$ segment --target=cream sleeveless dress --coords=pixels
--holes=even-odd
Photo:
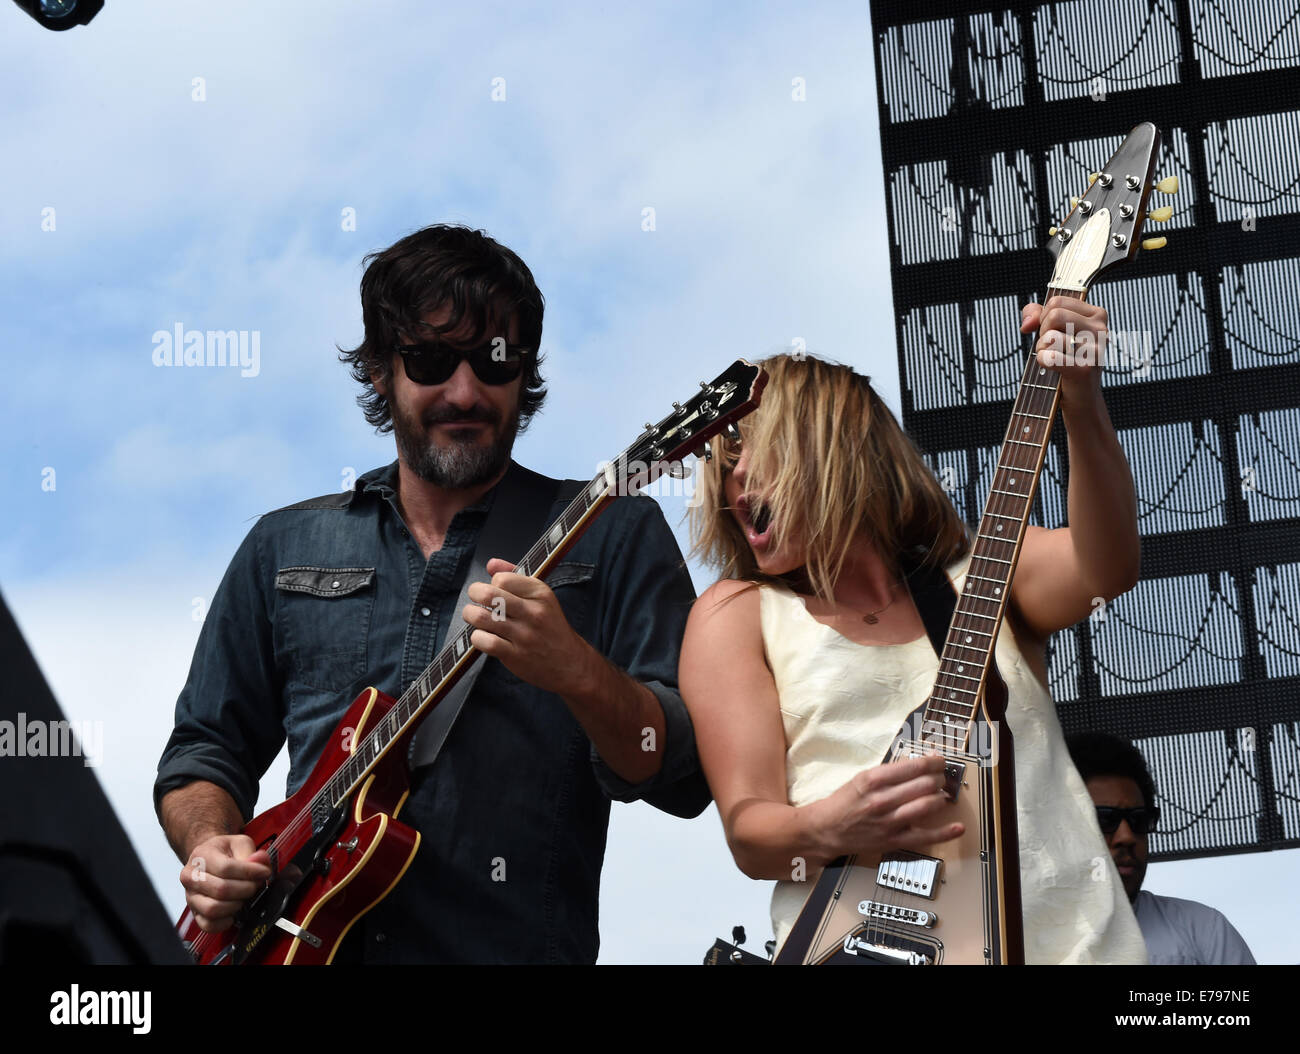
[[[1026,961],[1031,964],[1147,963],[1146,948],[1125,892],[1096,823],[1093,802],[1071,762],[1052,701],[1019,650],[1010,627],[1004,621],[996,647],[996,661],[1009,693],[1007,720],[1014,735]],[[880,763],[905,719],[928,697],[938,671],[938,658],[927,636],[901,645],[861,645],[814,619],[799,596],[781,587],[760,586],[761,625],[765,649],[779,695],[787,748],[787,788],[789,803],[798,807],[829,796],[858,771]],[[814,872],[803,882],[777,882],[770,913],[778,946],[783,944],[817,876]],[[969,558],[948,567],[949,577],[960,591]]]

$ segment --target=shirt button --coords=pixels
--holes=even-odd
[[[375,935],[375,941],[382,944],[386,939],[386,935],[382,932],[377,932]]]
[[[427,607],[422,607],[420,610],[421,615],[427,617],[431,615],[431,610]]]
[[[340,588],[341,584],[339,580],[334,580],[330,587],[335,589]]]

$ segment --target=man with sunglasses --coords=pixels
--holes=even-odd
[[[470,622],[474,647],[489,656],[440,748],[417,733],[411,756],[411,789],[398,817],[421,833],[420,847],[400,882],[349,931],[335,962],[593,962],[598,951],[597,898],[611,800],[643,800],[677,816],[697,816],[711,800],[696,757],[691,724],[675,687],[678,650],[694,593],[679,550],[656,502],[630,498],[614,500],[542,583],[493,558],[462,609],[456,601],[476,559],[480,534],[496,539],[506,509],[539,513],[523,550],[566,506],[556,482],[526,472],[509,459],[515,437],[539,409],[546,393],[539,367],[544,300],[523,260],[478,230],[435,225],[368,257],[361,288],[364,341],[341,356],[364,389],[359,401],[370,424],[395,434],[398,461],[359,477],[353,490],[309,500],[262,516],[242,545],[211,604],[154,789],[160,819],[180,859],[188,906],[204,929],[223,930],[270,874],[268,855],[237,832],[252,815],[259,779],[287,737],[291,764],[288,794],[302,786],[354,696],[369,684],[396,698],[424,669],[447,637]]]
[[[1193,901],[1156,895],[1141,889],[1146,870],[1148,833],[1155,827],[1161,813],[1154,803],[1156,795],[1153,780],[1142,755],[1128,741],[1103,733],[1082,733],[1068,738],[1067,743],[1072,758],[1096,806],[1098,821],[1148,947],[1149,960],[1152,965],[1179,965],[1254,964],[1253,956],[1242,938],[1223,915],[1215,909]]]

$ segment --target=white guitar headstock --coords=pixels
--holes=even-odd
[[[1175,176],[1153,183],[1153,173],[1160,147],[1160,132],[1149,122],[1136,126],[1100,172],[1094,173],[1084,197],[1071,199],[1072,210],[1060,226],[1051,228],[1048,248],[1058,258],[1051,282],[1052,288],[1085,292],[1103,270],[1132,258],[1140,247],[1150,250],[1164,247],[1165,238],[1141,238],[1147,218],[1158,222],[1167,220],[1173,212],[1169,206],[1146,212],[1147,201],[1153,188],[1167,194],[1176,193],[1178,182]]]

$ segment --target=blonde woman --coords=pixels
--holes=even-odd
[[[730,848],[741,871],[753,878],[777,880],[771,915],[778,944],[783,943],[821,867],[842,855],[916,849],[963,833],[942,793],[941,759],[934,757],[881,764],[893,736],[931,689],[939,663],[908,589],[903,556],[921,556],[960,589],[969,552],[968,532],[927,466],[866,379],[849,369],[810,357],[777,357],[763,363],[770,376],[761,407],[741,423],[741,437],[701,470],[699,501],[691,512],[695,546],[724,576],[694,604],[681,654],[680,684]],[[1068,528],[1028,528],[995,656],[1009,692],[1007,721],[1015,737],[1026,961],[1033,963],[1146,962],[1142,938],[1097,826],[1091,799],[1071,764],[1046,683],[1045,643],[1049,635],[1088,616],[1095,597],[1114,598],[1135,584],[1139,562],[1135,488],[1102,399],[1097,368],[1061,365],[1061,409],[1069,437]],[[1040,329],[1039,362],[1050,367],[1067,326],[1098,339],[1107,325],[1105,310],[1076,300],[1058,299],[1024,309],[1021,332]],[[805,881],[791,881],[796,859],[806,866]]]

